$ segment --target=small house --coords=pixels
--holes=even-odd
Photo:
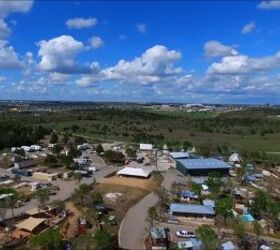
[[[152,241],[152,245],[155,246],[161,246],[166,247],[168,243],[168,239],[166,231],[166,229],[162,227],[152,227],[150,230],[150,234]]]
[[[143,151],[152,151],[153,149],[153,145],[152,144],[148,144],[140,143],[140,150]]]

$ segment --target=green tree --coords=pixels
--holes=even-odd
[[[154,225],[154,220],[155,220],[157,216],[157,212],[155,207],[149,207],[149,209],[147,211],[147,216],[146,220],[149,224],[150,227],[153,227]]]
[[[51,134],[50,143],[54,143],[53,144],[58,142],[58,135],[55,133],[53,133]]]
[[[215,204],[216,212],[217,214],[222,216],[224,220],[224,224],[226,225],[227,223],[227,219],[233,217],[232,210],[233,203],[231,198],[229,197],[224,197],[226,198],[221,198],[217,200]]]
[[[233,222],[233,232],[238,241],[239,246],[241,246],[245,245],[246,239],[246,229],[244,223],[238,220],[236,220],[234,224]]]
[[[197,238],[201,240],[207,249],[211,250],[212,249],[216,249],[216,248],[218,237],[214,230],[208,225],[200,225],[196,230],[196,232]]]
[[[55,207],[56,211],[56,213],[58,213],[62,210],[65,209],[65,202],[61,200],[54,200],[50,202],[50,205],[54,207]]]
[[[66,145],[69,141],[69,135],[66,133],[65,133],[62,139],[63,144]]]
[[[58,162],[57,158],[53,155],[49,154],[47,154],[46,159],[45,157],[44,163],[50,167],[52,167],[56,166],[56,165]]]
[[[48,189],[42,189],[38,190],[35,194],[35,198],[37,199],[39,208],[45,208],[50,199],[50,194]]]
[[[45,250],[58,250],[63,249],[63,244],[62,237],[60,233],[58,228],[56,229],[50,229],[46,231],[32,237],[31,241],[31,245],[34,247],[40,247],[40,249]]]
[[[94,192],[91,193],[91,198],[94,205],[101,204],[103,203],[103,198],[101,193],[99,192],[94,191]]]
[[[99,230],[101,231],[97,231],[94,236],[95,248],[97,250],[111,250],[115,249],[113,237],[108,232],[104,230]]]
[[[104,152],[103,146],[100,144],[98,144],[96,148],[96,153],[99,155]]]
[[[168,192],[165,188],[161,187],[157,190],[155,190],[155,194],[158,196],[159,200],[160,206],[164,209],[168,207],[170,202],[170,197]]]
[[[81,204],[83,206],[85,203],[87,196],[91,189],[91,187],[89,185],[85,184],[81,184],[78,189],[77,187],[76,189],[75,189],[73,194],[72,195],[72,199],[77,203]]]
[[[253,229],[256,236],[256,242],[258,246],[259,237],[261,234],[261,226],[257,220],[256,220],[254,221],[253,222]]]
[[[57,156],[58,157],[60,153],[63,149],[63,148],[60,144],[56,144],[52,149],[52,153],[56,154]]]
[[[222,184],[220,176],[218,173],[210,173],[208,179],[206,181],[207,186],[208,184],[209,190],[213,193],[211,194],[217,195],[219,194]]]
[[[132,158],[136,158],[137,157],[136,150],[132,148],[129,147],[125,149],[127,150],[125,151],[128,157]]]
[[[268,202],[268,196],[265,192],[261,190],[257,190],[254,197],[253,201],[250,206],[250,212],[253,214],[254,218],[258,218],[257,219],[261,218],[261,216],[266,210]]]
[[[192,182],[191,187],[191,191],[195,193],[198,197],[201,197],[202,186],[194,182]]]

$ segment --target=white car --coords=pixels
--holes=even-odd
[[[196,237],[194,233],[192,232],[188,232],[185,230],[179,230],[181,231],[176,231],[176,235],[177,237],[186,238],[194,238]]]

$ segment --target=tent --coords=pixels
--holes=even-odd
[[[37,218],[29,217],[29,218],[15,225],[17,228],[26,230],[27,231],[32,232],[40,225],[45,222],[46,219],[41,218]]]

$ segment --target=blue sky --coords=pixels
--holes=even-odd
[[[183,102],[198,103],[279,103],[280,83],[280,1],[195,1],[145,1],[141,2],[133,1],[128,2],[108,1],[4,1],[0,1],[0,99],[13,99],[95,101]]]

